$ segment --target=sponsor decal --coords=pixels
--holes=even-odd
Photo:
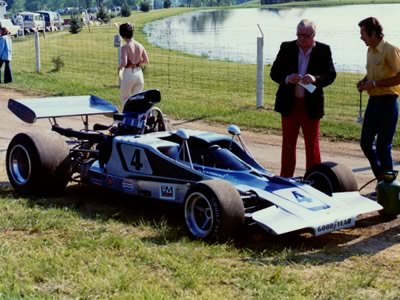
[[[91,184],[102,186],[103,184],[102,179],[92,178],[90,179],[90,183],[93,183]]]
[[[175,186],[173,185],[166,185],[162,184],[161,186],[160,184],[160,198],[163,199],[169,199],[174,200],[175,198]]]
[[[135,180],[129,179],[124,179],[122,182],[122,189],[126,191],[133,191],[137,190],[137,185]]]
[[[211,204],[213,208],[213,212],[211,213],[215,213],[215,217],[210,220],[215,220],[215,223],[213,222],[212,221],[210,225],[207,226],[211,226],[212,231],[216,234],[218,234],[220,230],[221,222],[221,215],[220,208],[217,202],[213,197],[211,203]]]
[[[109,187],[113,187],[114,181],[113,183],[113,178],[109,176],[107,176],[106,181],[107,186]]]
[[[203,173],[210,176],[223,178],[224,175],[222,174],[216,173],[212,171],[206,170],[201,170]]]
[[[321,234],[337,230],[354,226],[355,222],[355,219],[353,218],[348,218],[346,219],[340,220],[322,225],[317,227],[317,234]]]

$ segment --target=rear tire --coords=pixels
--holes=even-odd
[[[332,162],[324,162],[313,167],[305,173],[304,178],[306,181],[310,181],[311,186],[330,196],[334,193],[338,192],[342,192],[357,191],[358,187],[357,182],[353,173],[351,169],[344,165]]]
[[[187,193],[185,198],[184,211],[185,222],[190,236],[194,239],[199,239],[208,242],[224,242],[234,237],[243,225],[245,216],[243,202],[236,188],[228,182],[220,180],[211,180],[198,183],[192,186]]]
[[[26,196],[35,195],[45,195],[57,193],[63,191],[71,178],[71,164],[68,147],[62,136],[54,132],[46,131],[36,131],[17,134],[11,141],[8,147],[6,155],[6,165],[7,173],[10,183],[18,194]]]

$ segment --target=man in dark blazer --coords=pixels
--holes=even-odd
[[[270,75],[273,80],[278,83],[279,87],[276,94],[275,111],[281,113],[282,119],[282,133],[281,176],[290,177],[294,175],[296,160],[296,147],[298,135],[301,127],[304,136],[306,155],[306,171],[321,162],[319,139],[320,120],[324,114],[324,97],[323,88],[333,83],[336,77],[336,73],[330,48],[328,45],[315,41],[316,26],[312,21],[304,19],[297,25],[297,40],[282,43],[278,54],[273,64]]]

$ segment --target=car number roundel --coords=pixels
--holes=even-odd
[[[274,193],[277,194],[291,201],[296,204],[301,206],[309,210],[313,211],[317,211],[329,208],[329,206],[321,201],[317,199],[306,194],[303,194],[303,192],[297,189],[285,189],[277,191]]]
[[[153,173],[152,169],[145,151],[143,148],[139,147],[130,144],[119,143],[117,146],[118,151],[124,170],[137,173],[152,174]]]

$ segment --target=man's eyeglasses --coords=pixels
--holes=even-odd
[[[296,34],[298,38],[301,38],[308,39],[315,36],[315,33],[306,34],[300,33],[298,33]]]

